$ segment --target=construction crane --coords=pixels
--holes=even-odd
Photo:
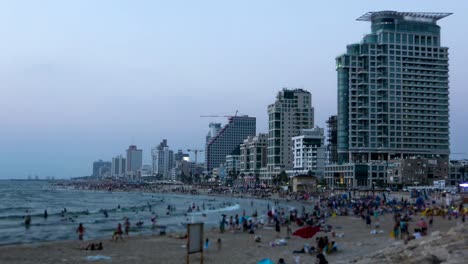
[[[204,150],[200,149],[187,149],[188,152],[193,152],[195,155],[195,164],[197,164],[198,153],[204,152]]]
[[[233,117],[232,115],[202,115],[199,117],[206,118],[210,118],[217,117],[215,118],[226,117]],[[237,109],[234,116],[235,117],[237,116],[238,112],[238,111]]]

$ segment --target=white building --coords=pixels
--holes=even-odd
[[[316,177],[321,178],[324,176],[324,170],[326,159],[326,150],[324,132],[324,128],[314,128],[310,129],[302,129],[299,135],[292,138],[293,145],[292,150],[294,159],[293,170],[287,171],[290,176],[307,174],[310,170]]]
[[[111,172],[111,177],[121,177],[125,175],[126,171],[126,159],[120,155],[119,155],[113,158],[112,157]]]
[[[240,155],[227,155],[226,157],[226,161],[224,165],[224,167],[227,175],[230,172],[239,173],[241,169]]]
[[[297,136],[301,129],[309,129],[314,127],[314,110],[312,106],[310,92],[302,89],[284,89],[277,94],[276,101],[272,104],[268,106],[269,121],[268,152],[267,169],[269,173],[269,180],[271,181],[272,177],[283,171],[289,170],[293,168],[292,137]]]
[[[164,139],[158,146],[152,149],[153,167],[153,173],[158,174],[156,175],[161,175],[166,179],[171,179],[172,177],[171,170],[174,166],[174,154],[172,150],[170,150],[166,139]]]
[[[268,134],[261,133],[256,136],[249,136],[240,146],[240,172],[246,175],[260,176],[260,172],[261,168],[265,168],[267,160],[267,148]],[[263,179],[264,181],[267,179]]]

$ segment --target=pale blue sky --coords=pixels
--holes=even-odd
[[[150,149],[166,138],[173,149],[203,148],[209,121],[226,121],[198,117],[207,114],[232,114],[236,111],[257,117],[257,132],[267,132],[267,106],[282,87],[301,87],[312,92],[316,123],[323,127],[328,116],[336,113],[336,76],[334,58],[345,51],[346,44],[360,41],[361,37],[370,31],[370,23],[354,21],[358,17],[368,11],[388,10],[454,12],[452,16],[441,20],[443,45],[450,47],[451,152],[468,152],[468,142],[465,137],[468,126],[466,119],[468,113],[466,83],[463,78],[468,76],[467,19],[468,1],[401,0],[381,1],[307,1],[240,0],[232,1],[95,1],[33,1],[0,1],[0,178],[25,177],[30,173],[42,176],[70,177],[90,174],[93,160],[109,158],[122,153],[132,141],[143,149],[145,163],[150,162]]]

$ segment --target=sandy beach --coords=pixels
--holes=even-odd
[[[131,236],[124,237],[124,241],[113,242],[110,238],[92,241],[63,241],[26,245],[4,246],[0,248],[0,263],[23,263],[27,264],[46,263],[186,263],[186,240],[167,236]],[[256,235],[262,235],[262,240],[259,244],[254,241],[254,235],[241,232],[228,232],[221,234],[215,229],[205,230],[205,238],[210,239],[210,246],[205,252],[204,263],[255,263],[264,258],[269,258],[276,262],[280,258],[285,259],[286,263],[294,263],[294,256],[300,256],[300,263],[315,263],[315,255],[301,254],[293,254],[293,251],[301,249],[305,242],[315,247],[315,237],[328,235],[332,239],[330,233],[319,232],[314,238],[308,240],[297,237],[287,238],[288,244],[283,246],[271,246],[270,243],[276,239],[276,233],[272,227],[266,227],[257,230]],[[354,216],[339,216],[330,218],[327,223],[334,226],[337,234],[344,234],[343,237],[337,237],[333,239],[338,243],[339,251],[327,256],[329,263],[348,263],[358,257],[368,255],[396,243],[403,244],[401,240],[396,241],[389,236],[392,223],[391,213],[379,217],[380,227],[377,232],[382,229],[383,233],[371,234],[372,228],[366,227],[364,221]],[[436,231],[444,232],[461,223],[460,219],[447,220],[440,217],[435,217],[433,227],[429,229],[429,233]],[[90,251],[80,250],[80,246],[93,242],[103,242],[104,247],[103,251]],[[195,254],[190,257],[191,263],[200,263],[200,254]],[[106,257],[106,259],[96,260],[86,259],[97,255]],[[216,242],[219,237],[222,241],[219,251]],[[410,230],[414,229],[415,221],[414,217],[410,225]],[[286,237],[286,230],[282,227],[281,237]],[[299,228],[293,223],[292,232]]]

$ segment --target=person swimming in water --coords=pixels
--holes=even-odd
[[[24,223],[26,228],[29,228],[31,223],[31,217],[28,213],[28,215],[26,215],[24,219]]]

